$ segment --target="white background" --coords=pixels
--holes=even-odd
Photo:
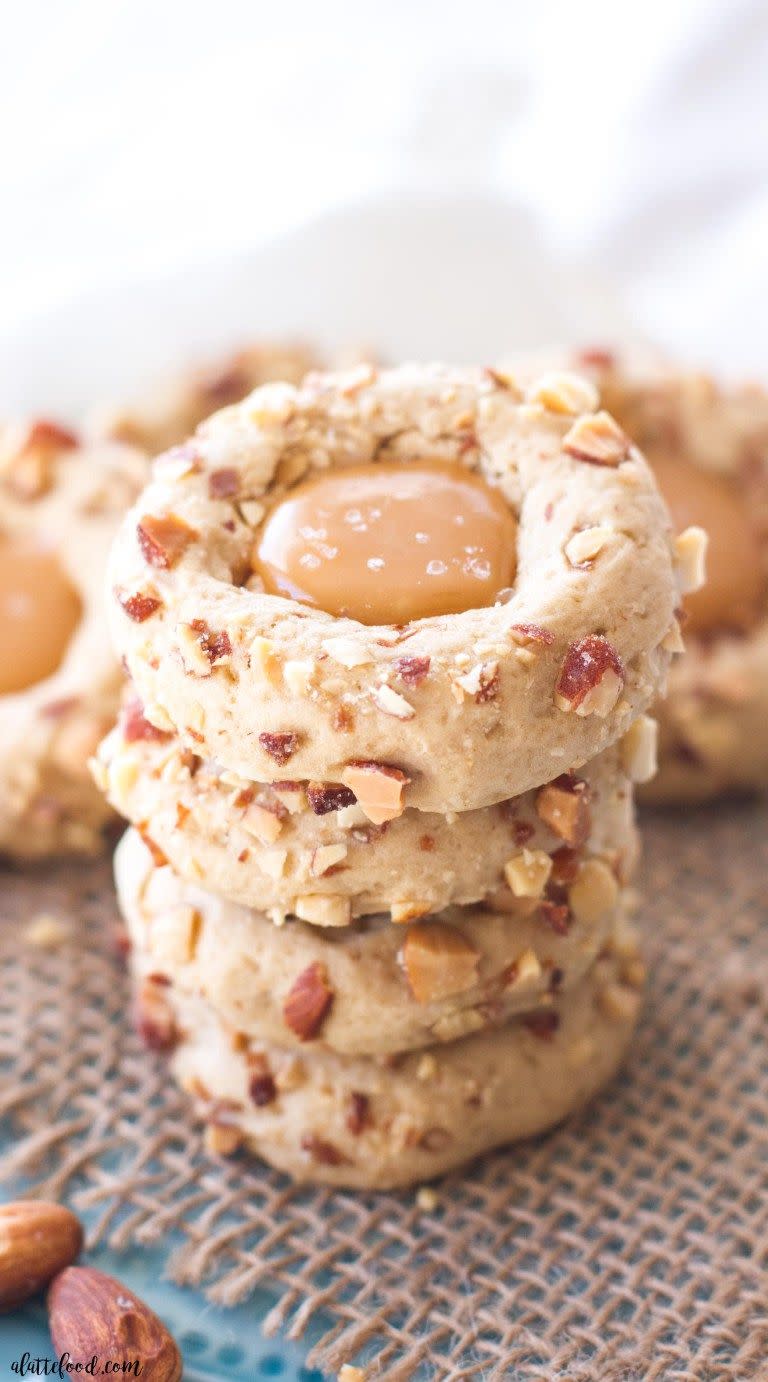
[[[333,342],[354,336],[398,353],[472,358],[566,337],[641,333],[697,362],[768,376],[768,4],[763,0],[668,0],[658,3],[463,0],[462,5],[398,0],[183,3],[177,0],[27,0],[5,8],[0,63],[0,398],[3,407],[82,405],[105,390],[128,390],[158,367],[252,335],[302,329]]]

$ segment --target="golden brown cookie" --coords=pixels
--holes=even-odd
[[[649,777],[654,765],[655,726],[643,716],[624,739],[574,775],[562,774],[555,781],[515,799],[449,817],[410,809],[391,822],[372,826],[348,790],[297,781],[268,785],[250,783],[194,756],[178,739],[149,724],[135,699],[126,701],[116,727],[100,747],[93,771],[114,807],[138,828],[160,858],[165,857],[183,879],[282,921],[289,914],[319,925],[343,926],[355,916],[386,912],[397,922],[489,898],[501,906],[510,895],[508,881],[522,852],[556,858],[599,854],[610,859],[619,879],[630,876],[637,852],[631,780]]]
[[[135,974],[142,973],[150,989],[170,985],[184,994],[201,995],[226,1022],[249,1036],[285,1046],[323,1046],[347,1055],[385,1055],[448,1041],[489,1026],[498,1027],[517,1014],[551,1004],[553,996],[578,985],[615,930],[623,907],[622,891],[609,861],[596,855],[559,861],[539,897],[512,898],[505,912],[483,907],[452,908],[413,924],[392,925],[387,918],[370,918],[333,931],[290,919],[278,929],[263,913],[236,905],[179,879],[168,865],[158,865],[136,832],[129,831],[116,851],[115,872],[119,901],[133,950]]]
[[[0,854],[19,859],[98,850],[111,810],[95,786],[86,764],[117,711],[123,678],[106,629],[103,587],[107,553],[119,520],[146,478],[146,459],[137,449],[116,443],[81,444],[73,433],[45,420],[27,426],[9,427],[0,432],[0,610],[3,642],[0,657]]]
[[[545,1131],[587,1102],[612,1078],[625,1053],[635,1025],[644,975],[633,938],[620,934],[577,986],[553,1000],[551,1007],[515,1018],[499,1029],[480,1032],[435,1048],[383,1060],[339,1055],[327,1050],[296,1051],[254,1040],[227,1023],[205,999],[157,984],[151,995],[143,993],[138,1015],[140,1028],[149,1045],[170,1051],[173,1075],[193,1097],[197,1111],[206,1122],[208,1146],[213,1152],[251,1151],[297,1179],[376,1190],[423,1181],[454,1168],[492,1148]]]
[[[157,461],[153,479],[121,530],[111,561],[111,624],[152,724],[176,731],[188,747],[250,781],[315,780],[347,786],[373,824],[393,819],[409,806],[440,813],[478,808],[523,792],[587,761],[618,739],[659,690],[679,634],[674,614],[681,586],[690,578],[690,552],[674,552],[668,521],[644,460],[599,404],[593,387],[573,375],[545,376],[523,390],[495,372],[418,366],[382,372],[364,366],[348,374],[310,377],[301,388],[268,386],[209,420],[189,444]],[[362,485],[393,493],[392,468],[413,482],[413,471],[450,472],[432,497],[443,515],[455,497],[457,524],[476,490],[483,555],[468,541],[453,565],[454,530],[441,532],[440,559],[426,560],[434,531],[409,531],[388,589],[409,592],[411,570],[428,608],[458,592],[478,606],[411,618],[405,625],[375,624],[312,606],[312,592],[339,550],[302,519],[297,529],[307,549],[297,557],[281,553],[278,528],[314,502],[338,524],[345,490],[309,496],[305,487],[359,469]],[[342,563],[337,590],[358,609],[371,581],[352,581]],[[363,534],[379,508],[347,508],[341,518]],[[284,556],[286,581],[307,578],[299,600],[275,593]],[[492,579],[509,562],[509,586],[494,590]],[[517,533],[512,545],[504,535],[501,508]],[[424,566],[414,557],[420,537],[426,538]],[[370,575],[385,558],[365,561]]]
[[[323,365],[314,349],[299,343],[255,342],[243,349],[205,365],[183,371],[176,376],[159,382],[143,398],[132,404],[100,408],[94,412],[90,426],[95,435],[137,445],[153,456],[185,440],[208,415],[224,407],[238,402],[259,385],[278,379],[298,385],[306,373]]]
[[[768,778],[768,393],[756,384],[729,385],[701,372],[682,370],[669,361],[637,352],[591,349],[570,357],[569,364],[592,375],[611,411],[648,458],[678,528],[697,523],[708,531],[707,580],[701,591],[685,596],[682,629],[687,654],[671,667],[667,697],[654,709],[660,725],[660,771],[643,793],[643,799],[658,802],[699,801],[732,791],[765,789]]]

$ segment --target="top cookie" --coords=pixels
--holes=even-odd
[[[543,376],[524,390],[511,378],[489,370],[409,366],[386,372],[363,366],[343,374],[309,376],[302,386],[268,385],[205,422],[191,442],[157,459],[152,481],[121,528],[110,563],[110,614],[115,642],[127,661],[150,720],[233,771],[253,780],[314,779],[342,784],[374,821],[392,818],[407,806],[442,812],[477,808],[530,789],[588,760],[618,738],[660,690],[678,634],[675,612],[681,587],[690,577],[687,548],[680,549],[677,575],[669,519],[644,459],[599,404],[595,387],[573,375]],[[302,480],[333,468],[416,462],[461,466],[502,497],[517,523],[516,573],[492,604],[397,624],[365,624],[261,589],[250,562],[255,538],[277,505]]]

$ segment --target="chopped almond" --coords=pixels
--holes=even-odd
[[[163,569],[170,569],[175,566],[188,547],[198,536],[197,532],[177,516],[171,513],[163,515],[145,515],[137,526],[137,537],[143,555],[148,564]]]
[[[576,879],[569,889],[568,898],[569,906],[578,922],[598,923],[618,902],[619,886],[614,874],[605,862],[596,858],[586,860],[581,866]]]
[[[555,691],[555,704],[562,710],[584,716],[594,714],[605,717],[615,705],[624,684],[625,674],[621,658],[610,642],[602,635],[592,634],[570,645],[563,661]]]
[[[326,970],[322,964],[314,962],[298,975],[284,1001],[283,1014],[287,1026],[303,1041],[314,1039],[318,1034],[334,1000],[334,992],[328,984]]]
[[[381,824],[400,816],[404,808],[403,793],[411,779],[401,770],[391,765],[367,761],[351,761],[343,770],[342,781],[352,791],[365,814],[375,824]]]
[[[588,838],[591,824],[589,804],[589,791],[586,783],[580,779],[563,775],[553,782],[541,787],[536,798],[536,811],[542,821],[567,845],[575,849],[580,848]]]
[[[590,416],[579,418],[564,438],[563,449],[577,459],[592,464],[613,467],[617,466],[630,454],[630,440],[608,412],[601,411]]]
[[[552,859],[545,851],[523,848],[521,852],[510,859],[505,866],[504,871],[507,882],[514,896],[518,898],[538,898],[542,896],[552,869]]]
[[[410,927],[401,952],[401,961],[412,993],[417,1002],[425,1004],[471,989],[477,983],[477,970],[480,954],[456,928],[438,922],[414,924]]]

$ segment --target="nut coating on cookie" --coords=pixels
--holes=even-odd
[[[577,767],[620,737],[663,682],[671,652],[665,641],[678,597],[666,514],[642,457],[598,404],[594,389],[574,376],[551,377],[526,390],[492,371],[428,366],[310,377],[301,386],[269,385],[202,425],[190,446],[195,458],[181,467],[156,462],[154,478],[125,524],[112,557],[110,588],[129,595],[151,588],[160,605],[150,616],[152,639],[116,594],[111,601],[112,628],[152,721],[172,725],[187,742],[246,778],[278,778],[283,765],[264,748],[265,736],[288,736],[291,775],[306,781],[350,785],[351,764],[378,764],[403,775],[401,800],[373,808],[372,822],[408,806],[439,812],[477,808],[549,781],[558,757]],[[415,617],[395,609],[389,622],[369,623],[311,606],[307,591],[275,593],[275,578],[253,569],[254,544],[287,500],[329,475],[335,484],[328,528],[303,524],[297,571],[316,572],[343,558],[337,529],[366,527],[377,504],[343,507],[344,473],[374,475],[444,473],[491,495],[517,535],[513,569],[494,601]],[[496,558],[468,543],[463,580],[481,587]],[[453,559],[451,544],[423,567],[425,582],[447,579]],[[598,652],[611,651],[596,681],[586,685]],[[372,587],[391,557],[370,557]],[[438,540],[426,522],[413,532],[414,542]],[[445,510],[451,523],[463,513]]]

